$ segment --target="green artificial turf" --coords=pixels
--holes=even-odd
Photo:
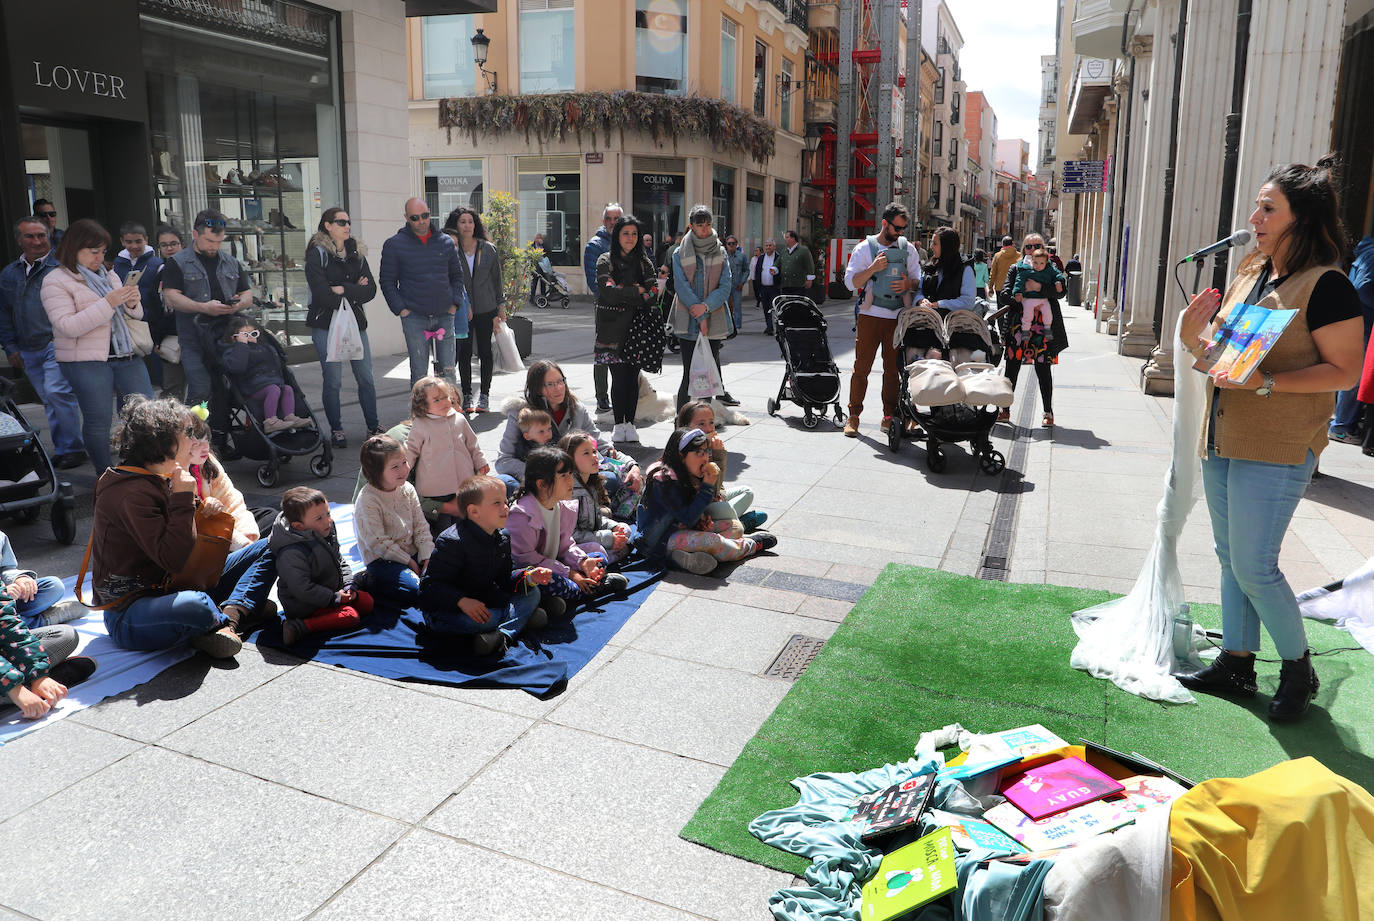
[[[1374,701],[1374,660],[1362,649],[1314,659],[1323,687],[1305,719],[1297,725],[1272,725],[1264,714],[1277,683],[1278,663],[1259,662],[1260,695],[1244,704],[1199,695],[1197,705],[1167,705],[1138,698],[1068,665],[1075,638],[1068,615],[1113,597],[1101,590],[991,582],[892,563],[884,570],[680,833],[689,841],[800,876],[808,862],[758,842],[748,831],[748,823],[763,812],[796,804],[791,779],[817,772],[856,772],[911,757],[919,733],[955,722],[974,732],[991,732],[1039,722],[1072,743],[1081,737],[1149,756],[1196,781],[1218,776],[1244,776],[1290,758],[1312,755],[1338,773],[1374,790],[1374,726],[1368,718]],[[1308,620],[1309,643],[1315,651],[1356,645],[1347,633]],[[1194,618],[1208,627],[1220,627],[1218,608],[1194,605]]]

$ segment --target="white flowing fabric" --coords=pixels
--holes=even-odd
[[[1175,703],[1194,703],[1194,697],[1171,676],[1182,665],[1201,665],[1194,654],[1184,663],[1175,658],[1172,642],[1172,622],[1184,598],[1177,553],[1178,539],[1200,492],[1201,466],[1196,447],[1205,409],[1205,377],[1192,369],[1193,360],[1175,332],[1173,338],[1175,395],[1172,434],[1173,453],[1157,515],[1158,520],[1153,545],[1131,591],[1124,597],[1073,613],[1072,621],[1079,640],[1071,655],[1071,666],[1112,682],[1134,695]],[[1193,646],[1197,649],[1199,637],[1195,629]]]
[[[1341,587],[1333,591],[1323,588],[1311,589],[1297,597],[1303,617],[1334,622],[1334,625],[1349,632],[1354,639],[1369,652],[1374,653],[1374,560],[1370,560],[1343,580]]]

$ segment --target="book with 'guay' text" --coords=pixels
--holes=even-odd
[[[1035,821],[1124,791],[1124,786],[1079,758],[1067,757],[1051,761],[1011,774],[1003,779],[1000,791],[1007,799]]]

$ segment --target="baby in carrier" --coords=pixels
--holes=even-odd
[[[284,369],[280,354],[273,346],[259,339],[266,333],[250,321],[246,320],[232,325],[224,344],[222,363],[226,373],[240,390],[255,401],[260,401],[263,407],[263,428],[268,434],[311,425],[310,420],[294,415],[295,403],[294,388],[286,382]]]

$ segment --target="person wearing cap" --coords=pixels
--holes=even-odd
[[[252,306],[254,293],[245,267],[223,245],[227,223],[226,215],[215,209],[206,209],[197,213],[193,222],[191,245],[165,260],[161,278],[164,306],[175,311],[177,337],[181,350],[181,362],[186,379],[185,404],[190,405],[210,401],[210,426],[215,436],[217,453],[224,453],[228,410],[225,396],[213,382],[201,347],[201,336],[215,319]]]
[[[705,204],[695,204],[689,212],[689,231],[671,256],[674,285],[673,333],[680,340],[683,373],[675,404],[679,409],[688,401],[688,387],[693,351],[700,333],[709,341],[718,370],[721,344],[735,328],[728,304],[732,285],[731,270],[725,249],[712,226],[713,214]]]

